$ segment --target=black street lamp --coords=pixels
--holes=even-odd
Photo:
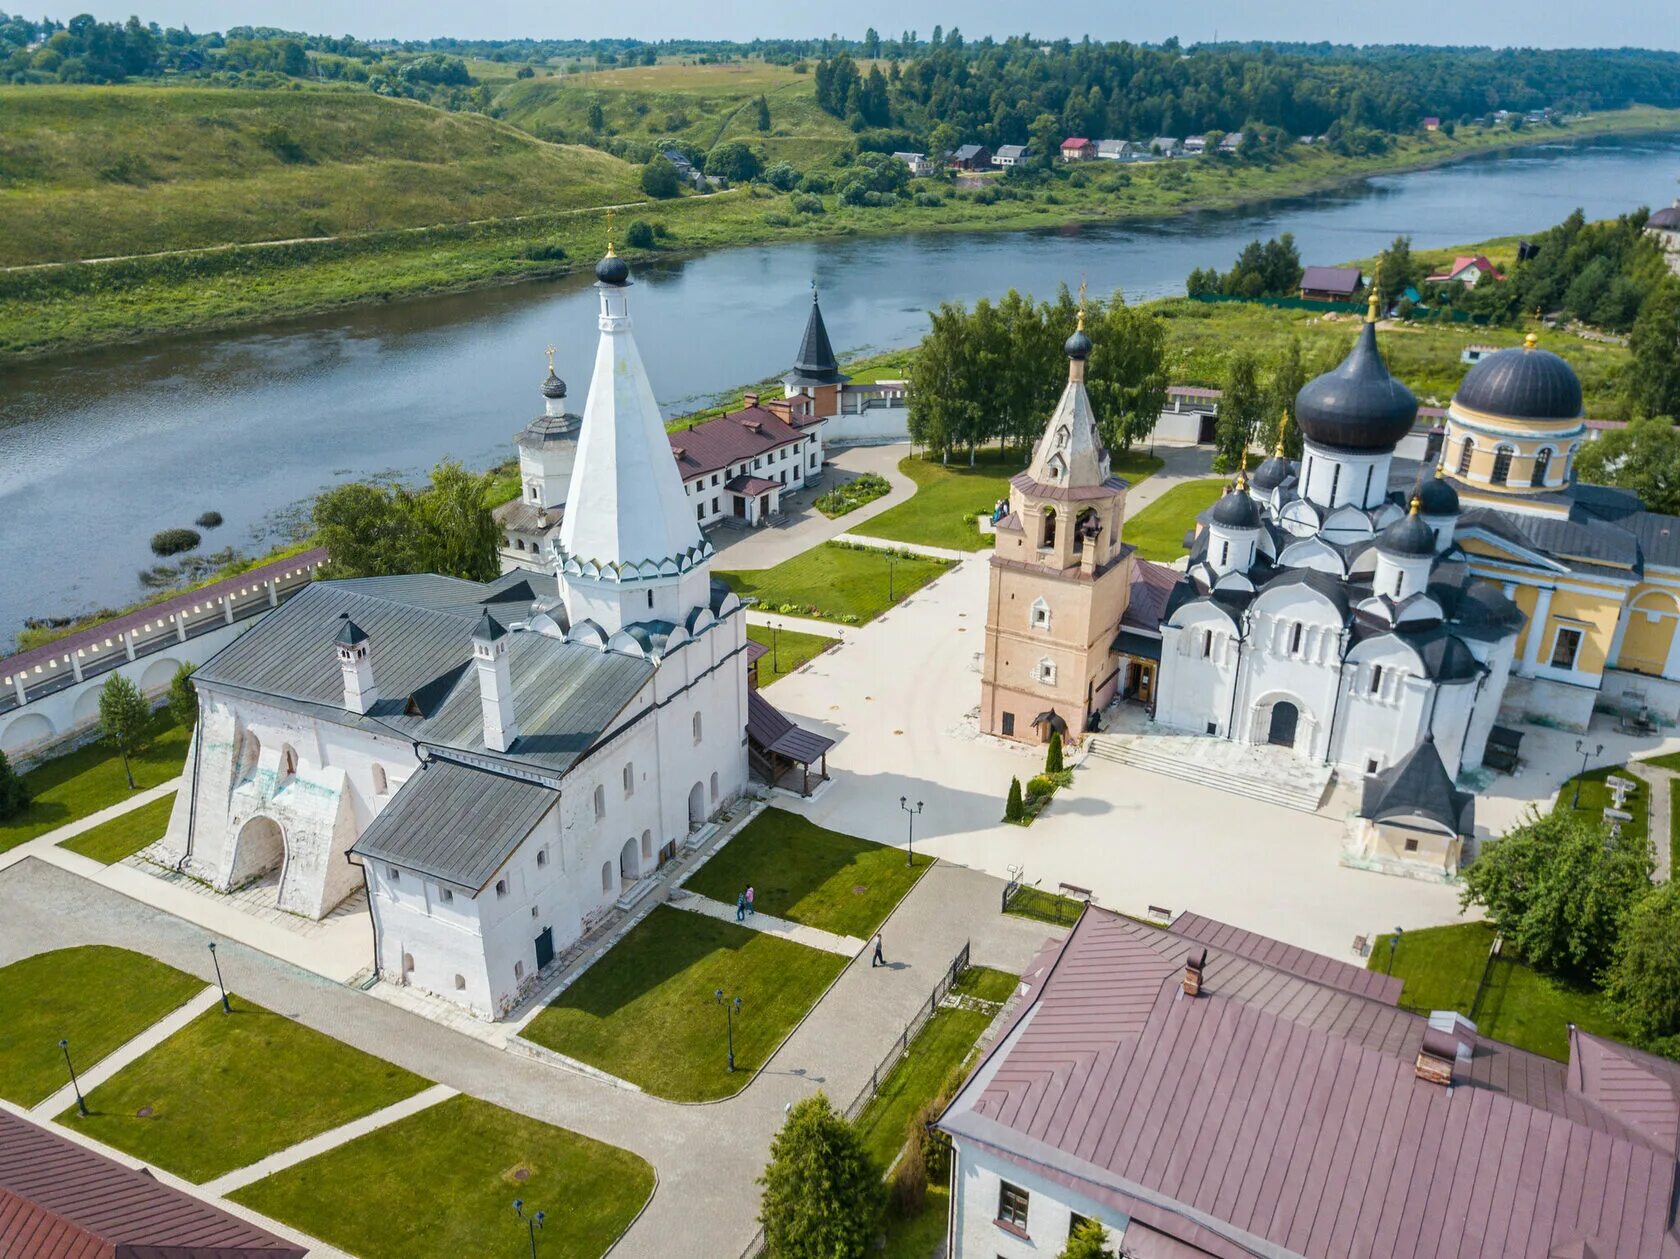
[[[67,1039],[60,1039],[58,1045],[63,1053],[76,1099],[78,1111],[81,1116],[86,1117],[89,1113],[79,1087],[79,1083],[69,1053]]]
[[[918,801],[913,808],[909,805],[907,797],[901,796],[900,802],[901,808],[906,812],[908,825],[907,856],[907,866],[913,866],[913,832],[915,816],[922,812],[924,805],[923,801]]]
[[[1582,755],[1582,769],[1576,780],[1571,804],[1572,811],[1578,808],[1581,786],[1581,780],[1587,771],[1588,758],[1601,755],[1605,747],[1601,742],[1589,753],[1586,749],[1584,742],[1578,739],[1575,746],[1577,752]]]
[[[888,570],[888,596],[889,606],[893,601],[893,592],[894,554],[890,551],[887,552]]]
[[[532,1259],[537,1259],[537,1248],[535,1234],[538,1229],[542,1228],[545,1218],[545,1212],[539,1210],[529,1217],[524,1214],[524,1200],[516,1199],[512,1205],[517,1217],[527,1223]]]
[[[1391,936],[1390,941],[1387,974],[1392,976],[1396,951],[1403,933],[1403,927],[1397,926]]]
[[[779,626],[772,622],[769,627],[772,635],[772,646],[773,674],[779,674],[778,636]]]
[[[219,961],[216,950],[216,945],[213,941],[208,944],[221,994],[221,1003],[224,1014],[232,1013],[228,996],[219,966]]]
[[[733,1051],[732,1024],[733,1014],[739,1011],[742,1005],[742,998],[738,996],[731,999],[726,998],[723,989],[715,989],[715,1001],[726,1010],[727,1059],[729,1072],[734,1073],[735,1063]]]

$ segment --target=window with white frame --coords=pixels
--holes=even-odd
[[[1550,666],[1561,669],[1573,669],[1583,640],[1583,631],[1568,627],[1560,627],[1555,638]]]
[[[1036,599],[1031,606],[1029,615],[1031,628],[1049,630],[1051,626],[1051,610],[1046,600],[1041,597]]]
[[[1369,694],[1376,695],[1380,693],[1383,675],[1383,667],[1379,664],[1374,664],[1371,671],[1369,683]]]
[[[1036,670],[1037,681],[1045,685],[1054,685],[1056,680],[1056,664],[1047,656],[1039,661]]]
[[[509,888],[506,878],[497,879],[495,886],[495,892],[498,899],[503,899],[509,895]]]
[[[692,736],[694,745],[699,745],[702,741],[703,733],[703,723],[701,711],[696,710],[692,717]]]
[[[633,762],[628,762],[623,768],[622,773],[623,789],[626,797],[633,795],[635,778]]]
[[[606,815],[606,800],[603,786],[598,785],[594,788],[593,797],[593,804],[596,820],[604,819]]]
[[[1023,1230],[1027,1227],[1030,1196],[1028,1191],[1005,1181],[1000,1181],[1000,1188],[997,1220]]]

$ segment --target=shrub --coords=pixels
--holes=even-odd
[[[775,227],[786,227],[791,226],[792,222],[788,215],[776,210],[766,211],[761,220],[768,226]]]
[[[901,1219],[909,1219],[919,1214],[925,1204],[929,1180],[928,1171],[923,1159],[921,1143],[913,1140],[906,1147],[892,1173],[888,1193],[888,1204],[892,1214]]]
[[[658,199],[669,199],[679,195],[681,183],[676,167],[662,155],[655,155],[644,167],[641,174],[641,187],[648,196]]]
[[[173,528],[160,531],[151,537],[150,546],[153,553],[161,557],[173,555],[194,549],[199,546],[202,540],[201,535],[194,530],[186,528]]]
[[[224,519],[221,513],[213,510],[202,512],[195,522],[199,528],[215,528],[220,526]]]
[[[1055,783],[1047,774],[1040,774],[1032,777],[1025,786],[1028,797],[1035,800],[1047,797],[1055,791]]]
[[[1051,737],[1048,744],[1045,769],[1047,776],[1063,772],[1063,745],[1061,736],[1059,731],[1052,731]]]
[[[4,752],[0,750],[0,821],[14,817],[29,805],[31,797],[23,778],[15,770]]]
[[[913,202],[917,207],[926,208],[937,208],[944,204],[943,199],[933,192],[919,192],[914,195]]]
[[[995,188],[989,186],[976,190],[971,197],[977,203],[983,205],[993,205],[999,200],[999,194]]]
[[[1006,803],[1005,820],[1011,822],[1021,822],[1024,818],[1024,807],[1021,784],[1018,777],[1012,777]]]
[[[803,192],[821,195],[833,191],[833,182],[829,177],[819,172],[810,172],[804,176],[799,186]]]
[[[189,662],[181,664],[171,679],[167,701],[169,711],[178,724],[190,728],[195,724],[198,713],[196,690],[191,680],[196,667]]]
[[[564,261],[567,256],[567,251],[559,242],[552,241],[534,242],[526,246],[522,253],[526,259],[536,261]]]
[[[648,221],[641,219],[631,221],[626,230],[625,240],[627,245],[633,248],[646,249],[653,248],[655,244],[655,235],[653,227]]]
[[[802,214],[819,215],[824,213],[824,206],[821,198],[815,195],[806,194],[795,197],[792,202],[792,208],[797,212]]]
[[[771,186],[782,192],[789,192],[798,186],[800,179],[799,173],[787,162],[779,162],[768,169],[763,177]]]

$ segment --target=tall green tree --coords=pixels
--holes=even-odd
[[[1626,375],[1631,400],[1637,412],[1648,417],[1662,416],[1680,420],[1680,278],[1669,276],[1661,281],[1643,301],[1629,337],[1632,364]]]
[[[603,108],[599,100],[590,102],[587,112],[587,123],[590,130],[598,135],[606,130],[606,122]]]
[[[885,1203],[881,1172],[868,1155],[854,1130],[820,1091],[794,1104],[771,1146],[771,1159],[759,1182],[763,1187],[759,1220],[764,1226],[769,1252],[781,1259],[864,1259],[874,1247]]]
[[[1646,839],[1627,832],[1614,839],[1601,820],[1563,808],[1549,814],[1530,813],[1520,825],[1489,843],[1464,874],[1461,906],[1478,905],[1531,966],[1585,980],[1592,980],[1610,963],[1622,927],[1634,905],[1651,887]]]
[[[1680,885],[1671,880],[1644,895],[1629,913],[1616,944],[1614,959],[1606,975],[1606,988],[1623,1022],[1641,1043],[1650,1044],[1680,1035]]]
[[[1108,1246],[1107,1231],[1099,1221],[1086,1220],[1070,1233],[1066,1244],[1057,1259],[1117,1259],[1117,1252]]]
[[[1087,387],[1106,446],[1124,451],[1150,435],[1166,402],[1169,381],[1166,360],[1166,329],[1162,320],[1151,312],[1128,306],[1118,291],[1108,301],[1089,307],[1086,324],[1094,346],[1087,368]]]
[[[1268,374],[1264,412],[1255,434],[1258,445],[1268,456],[1275,450],[1281,429],[1285,456],[1298,459],[1302,452],[1301,436],[1297,427],[1291,423],[1285,424],[1285,417],[1293,413],[1296,397],[1308,378],[1299,339],[1292,335],[1283,345]]]
[[[17,772],[4,752],[0,750],[0,822],[20,814],[31,803],[31,794],[23,777]]]
[[[967,434],[980,430],[982,400],[987,396],[982,387],[978,349],[966,311],[960,305],[945,303],[931,316],[930,329],[921,342],[911,372],[908,423],[911,438],[947,460],[953,449],[961,449]]]
[[[757,152],[742,141],[727,141],[716,146],[706,155],[705,174],[719,176],[733,183],[749,181],[757,176],[762,166]]]
[[[318,541],[328,550],[336,575],[355,576],[431,572],[478,581],[493,579],[499,568],[496,556],[497,530],[485,501],[491,476],[467,472],[459,463],[447,461],[434,468],[429,485],[421,489],[353,482],[325,491],[316,500],[312,515]]]
[[[1612,485],[1635,492],[1650,510],[1667,514],[1680,514],[1680,432],[1668,418],[1636,419],[1623,428],[1604,431],[1597,440],[1584,443],[1576,457],[1575,469],[1580,479],[1588,483]]]
[[[767,99],[762,93],[755,102],[756,124],[757,131],[768,132],[771,128],[771,114]]]
[[[171,678],[167,703],[172,718],[179,724],[190,729],[196,722],[198,715],[198,702],[195,687],[191,679],[196,667],[191,662],[185,662],[180,665]]]
[[[1266,395],[1260,384],[1256,356],[1248,348],[1238,348],[1228,357],[1216,425],[1213,467],[1216,472],[1234,472],[1238,467],[1243,453],[1249,446],[1266,413]]]
[[[121,673],[112,673],[100,688],[98,705],[100,734],[119,752],[130,791],[136,788],[130,761],[131,756],[144,750],[150,733],[151,708],[135,683]]]
[[[1411,249],[1411,237],[1400,234],[1379,256],[1375,275],[1384,308],[1398,301],[1408,287],[1415,287],[1420,284],[1428,269],[1414,256]]]
[[[680,195],[681,180],[674,164],[661,154],[656,154],[642,169],[640,180],[643,191],[649,196],[658,199],[668,199]]]

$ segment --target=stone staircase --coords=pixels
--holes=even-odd
[[[1200,784],[1245,797],[1309,813],[1318,812],[1334,774],[1329,767],[1299,759],[1287,749],[1240,744],[1210,737],[1147,734],[1143,735],[1093,735],[1089,740],[1089,756]]]

